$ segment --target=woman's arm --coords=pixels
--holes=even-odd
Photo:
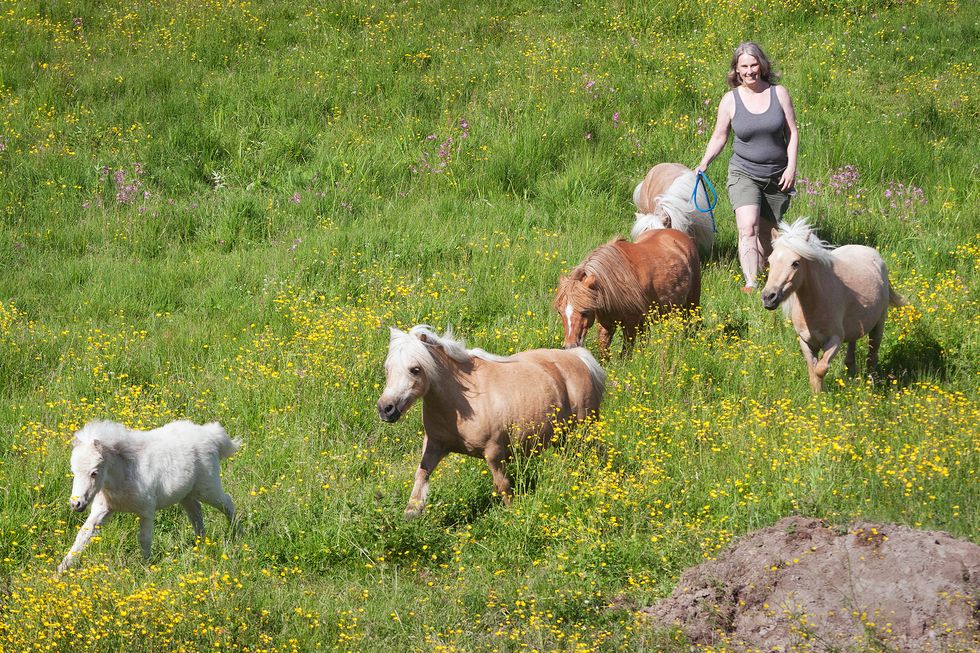
[[[709,140],[704,155],[696,168],[695,172],[704,172],[710,164],[723,150],[727,143],[730,130],[734,107],[734,100],[731,93],[726,93],[719,103],[715,127]]]
[[[795,111],[788,91],[782,86],[776,86],[776,93],[784,113],[788,135],[787,144],[787,157],[788,161],[786,169],[780,179],[780,190],[786,191],[792,188],[795,182],[798,150],[798,130],[795,115]]]

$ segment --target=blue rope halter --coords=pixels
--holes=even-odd
[[[717,233],[717,230],[713,214],[713,210],[716,206],[718,201],[718,196],[710,180],[704,172],[698,171],[696,174],[696,179],[693,192],[690,200],[698,212],[703,213],[707,213],[711,216],[713,233]],[[698,205],[697,194],[699,186],[703,188],[706,197],[713,197],[713,199],[709,199],[709,206],[706,208],[702,208]],[[711,194],[708,193],[709,189]]]

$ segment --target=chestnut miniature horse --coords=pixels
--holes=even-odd
[[[588,329],[594,322],[598,322],[600,356],[608,357],[610,344],[618,324],[622,324],[624,337],[623,354],[628,353],[636,336],[644,327],[648,313],[664,314],[677,308],[694,310],[699,305],[701,286],[700,262],[695,244],[689,236],[673,228],[643,232],[634,243],[618,238],[595,249],[570,273],[560,279],[554,306],[564,322],[564,348],[581,346]]]

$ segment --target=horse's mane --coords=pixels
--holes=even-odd
[[[98,439],[103,449],[124,456],[136,453],[141,447],[143,443],[139,438],[132,437],[135,432],[120,423],[109,420],[95,420],[88,423],[74,435],[73,446],[88,444]]]
[[[634,270],[616,244],[629,242],[622,238],[616,238],[592,251],[568,276],[573,280],[580,280],[585,276],[590,275],[596,277],[597,283],[595,289],[587,289],[580,284],[563,284],[567,299],[575,305],[584,308],[602,311],[613,311],[626,310],[643,315],[647,311],[649,302],[642,289]]]
[[[466,363],[475,358],[491,361],[504,362],[511,359],[495,355],[478,348],[467,349],[462,340],[454,338],[450,327],[441,337],[429,325],[422,324],[412,327],[408,332],[392,329],[388,360],[414,358],[429,377],[438,373],[438,362],[429,349],[434,346],[441,347],[450,359],[460,363]],[[424,335],[427,342],[423,342],[418,336]]]
[[[599,393],[600,399],[605,392],[607,380],[607,375],[605,371],[588,349],[581,347],[575,347],[572,351],[578,355],[588,369],[593,382]]]
[[[833,246],[818,238],[814,230],[808,222],[806,217],[796,219],[793,223],[780,222],[778,228],[779,235],[773,242],[774,246],[779,245],[789,249],[805,259],[815,261],[829,266],[833,259],[832,254]]]

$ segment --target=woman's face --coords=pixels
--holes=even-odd
[[[760,78],[760,63],[755,57],[749,54],[743,54],[738,57],[736,64],[736,71],[743,85],[754,85]]]

